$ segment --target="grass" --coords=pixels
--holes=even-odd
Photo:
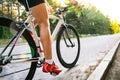
[[[9,43],[10,39],[0,39],[0,47],[2,47]],[[26,43],[26,40],[24,39],[21,40],[23,41],[19,43]]]
[[[1,47],[8,43],[9,41],[9,39],[0,39],[0,47]]]

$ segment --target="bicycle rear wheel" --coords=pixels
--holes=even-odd
[[[32,80],[35,72],[36,71],[37,61],[35,62],[27,61],[25,61],[30,59],[37,58],[39,56],[37,52],[37,49],[33,39],[29,33],[29,31],[27,30],[25,30],[22,35],[17,42],[17,43],[14,48],[11,55],[12,55],[12,59],[11,62],[10,60],[11,64],[8,64],[2,67],[3,69],[1,74],[0,72],[0,79],[5,79],[3,78],[8,79],[10,77],[11,80]],[[0,17],[0,52],[1,54],[3,50],[8,43],[11,39],[16,33],[19,29],[19,27],[15,26],[15,22],[14,22],[11,20],[6,18]],[[5,58],[8,54],[11,48],[11,47],[14,43],[14,40],[12,44],[10,44],[10,45],[7,49],[3,54],[3,55]],[[22,63],[17,63],[20,62]],[[13,63],[15,64],[12,64]]]
[[[71,68],[74,67],[78,60],[80,52],[80,42],[79,37],[75,29],[70,25],[66,25],[66,27],[64,26],[61,28],[58,34],[56,44],[57,55],[60,62],[63,66],[67,68]]]

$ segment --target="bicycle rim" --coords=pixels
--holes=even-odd
[[[64,67],[68,68],[72,68],[77,62],[79,57],[80,51],[80,42],[79,37],[77,33],[74,28],[70,25],[67,25],[67,28],[64,27],[59,31],[56,44],[57,51],[57,55],[59,60]],[[66,32],[67,30],[67,34]]]
[[[8,64],[2,67],[3,70],[2,71],[0,74],[0,79],[8,79],[10,78],[12,80],[32,80],[33,77],[36,70],[37,62],[21,62],[23,63]],[[36,51],[37,51],[35,44],[32,38],[29,34],[29,31],[25,30],[23,34],[23,36],[22,36],[18,39],[17,43],[12,52],[12,58],[11,63],[14,62],[18,62],[22,60],[25,61],[23,60],[27,60],[29,59],[38,57],[38,55]],[[13,35],[14,36],[17,31],[15,30],[18,30],[18,27],[14,27],[16,26],[14,25],[11,26],[11,24],[12,20],[7,19],[3,18],[4,19],[0,19],[0,54],[1,52],[11,39]],[[6,56],[9,52],[11,48],[14,43],[14,40],[13,42],[4,53],[3,56]]]

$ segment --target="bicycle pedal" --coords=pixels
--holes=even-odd
[[[43,64],[38,62],[37,65],[38,69],[40,66],[41,68]]]
[[[42,67],[43,63],[45,62],[45,58],[38,60],[37,67],[39,67],[37,68]]]

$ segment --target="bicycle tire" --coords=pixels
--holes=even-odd
[[[65,68],[71,68],[74,67],[78,60],[79,59],[79,55],[80,55],[80,40],[79,37],[75,29],[72,27],[72,25],[69,25],[68,24],[64,26],[63,24],[62,27],[59,31],[57,36],[57,40],[56,40],[56,51],[57,51],[57,56],[60,62]],[[73,59],[73,61],[69,63],[63,59],[62,52],[63,50],[61,50],[61,47],[63,48],[63,46],[61,46],[65,42],[63,41],[62,36],[63,36],[63,34],[67,34],[65,33],[66,30],[70,30],[70,31],[73,31],[70,33],[75,34],[75,37],[74,38],[77,40],[77,43],[76,44],[77,44],[77,52],[76,52],[76,56],[74,56],[75,58]],[[70,38],[72,42],[73,41],[74,42],[72,38]],[[68,33],[69,37],[71,36]],[[62,41],[64,42],[62,43]],[[69,31],[68,31],[69,32]],[[61,47],[60,47],[61,46]],[[64,53],[65,54],[65,53]],[[68,55],[69,55],[69,54]],[[71,55],[72,56],[72,55]],[[67,58],[68,58],[68,57]]]
[[[24,38],[25,38],[28,43],[30,48],[31,48],[31,51],[32,55],[31,53],[32,58],[34,58],[38,57],[37,49],[35,43],[33,39],[29,33],[30,32],[26,29],[23,33],[24,34],[22,34]],[[19,28],[19,27],[16,26],[16,23],[12,20],[7,18],[1,17],[0,18],[0,25],[3,29],[3,27],[10,28],[11,28],[12,25],[12,29],[16,30],[17,32]],[[37,62],[31,62],[30,67],[28,72],[29,73],[25,75],[27,75],[24,80],[32,80],[32,79],[34,76],[36,70],[37,64]]]

